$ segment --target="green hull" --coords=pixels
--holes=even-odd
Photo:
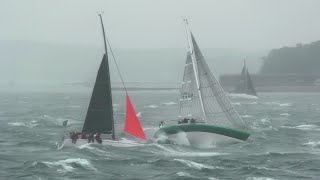
[[[177,125],[173,125],[160,128],[155,134],[156,137],[159,134],[164,133],[168,135],[175,134],[179,132],[201,132],[212,133],[221,135],[233,138],[244,141],[246,141],[250,135],[248,132],[243,131],[229,128],[216,126],[215,125],[201,124],[181,124]]]

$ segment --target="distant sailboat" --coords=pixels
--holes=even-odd
[[[247,132],[248,127],[242,120],[226,95],[216,78],[210,70],[206,61],[190,29],[189,28],[187,20],[185,20],[188,37],[189,47],[189,51],[187,54],[182,85],[180,90],[179,111],[179,121],[168,121],[163,128],[162,126],[162,122],[159,130],[154,134],[155,138],[159,138],[161,142],[164,133],[167,136],[169,141],[175,141],[181,132],[185,133],[186,137],[191,145],[200,146],[203,144],[211,145],[221,142],[230,141],[246,141],[250,134]],[[170,124],[170,122],[174,122],[174,124]]]
[[[247,66],[246,68],[246,63],[244,59],[244,65],[241,74],[239,83],[235,88],[234,93],[241,94],[245,94],[255,96],[257,96],[257,94],[252,81]]]
[[[82,131],[78,137],[75,143],[72,143],[72,139],[64,139],[64,145],[67,146],[82,145],[88,143],[88,134],[111,134],[111,139],[102,139],[101,144],[106,144],[108,145],[125,147],[127,146],[144,145],[134,141],[123,139],[116,139],[115,134],[115,126],[113,114],[112,96],[108,57],[107,45],[103,23],[101,14],[100,16],[99,14],[101,23],[104,40],[105,52],[102,59],[97,75],[91,98]],[[146,140],[146,138],[142,128],[134,110],[129,97],[126,93],[126,117],[124,129],[124,132],[134,137],[138,138],[142,140]],[[98,143],[95,140],[94,143]],[[84,138],[80,137],[84,136]]]

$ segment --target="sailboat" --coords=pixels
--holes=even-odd
[[[164,126],[160,126],[159,130],[155,133],[154,138],[159,142],[176,142],[183,137],[190,145],[198,147],[204,147],[226,142],[237,142],[246,141],[250,135],[248,131],[249,127],[243,121],[236,110],[231,103],[223,89],[210,69],[189,27],[187,19],[185,20],[189,49],[184,67],[184,72],[183,79],[180,91],[179,106],[179,120],[167,121]]]
[[[75,143],[72,143],[72,139],[70,138],[65,139],[63,145],[66,146],[77,146],[89,143],[87,136],[90,134],[102,134],[100,144],[107,145],[123,147],[144,145],[141,143],[125,139],[120,139],[116,138],[115,131],[115,123],[113,113],[112,95],[111,88],[111,82],[110,77],[108,56],[107,45],[102,16],[99,14],[102,30],[104,42],[105,52],[102,59],[97,75],[92,94],[88,108],[85,120],[82,130]],[[126,114],[125,125],[123,131],[127,134],[134,137],[139,139],[145,141],[146,139],[144,132],[137,117],[125,86],[126,94]],[[123,85],[124,85],[120,72],[117,65],[117,69],[121,78]],[[110,135],[111,133],[111,138],[106,138],[102,136],[106,135]],[[95,141],[90,143],[99,143]]]
[[[241,74],[239,83],[236,87],[235,86],[234,93],[239,94],[244,94],[253,96],[257,96],[257,94],[252,81],[247,67],[246,64],[245,59],[244,61],[244,65]]]

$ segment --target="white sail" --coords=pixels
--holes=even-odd
[[[194,69],[193,64],[190,53],[188,53],[187,56],[184,72],[183,79],[180,91],[179,106],[180,104],[179,114],[181,118],[191,118],[191,117],[199,120],[203,120],[203,114],[202,112],[200,99],[196,82]]]
[[[208,123],[225,127],[247,129],[247,127],[240,117],[223,90],[217,79],[210,70],[207,63],[202,54],[196,42],[194,37],[191,32],[190,32],[198,69],[198,75],[200,82],[200,88],[206,119]]]

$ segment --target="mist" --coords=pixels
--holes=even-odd
[[[262,62],[261,58],[267,55],[269,50],[286,46],[292,46],[298,43],[307,43],[320,39],[320,24],[317,20],[320,1],[284,0],[280,1],[274,0],[256,1],[252,0],[244,1],[181,1],[149,1],[145,0],[131,1],[96,1],[92,2],[75,0],[65,1],[48,1],[30,0],[28,1],[2,1],[0,9],[0,20],[1,24],[0,33],[0,60],[1,64],[0,81],[3,87],[9,84],[17,86],[18,84],[25,85],[35,84],[41,85],[61,84],[79,82],[93,82],[103,54],[103,44],[100,24],[97,13],[103,13],[107,34],[113,48],[122,73],[126,82],[181,82],[184,61],[186,57],[187,47],[186,33],[182,19],[184,17],[189,18],[191,29],[209,65],[216,75],[240,73],[243,63],[243,59],[246,59],[250,72],[254,73],[259,72]],[[110,57],[112,82],[120,82],[111,58]]]

